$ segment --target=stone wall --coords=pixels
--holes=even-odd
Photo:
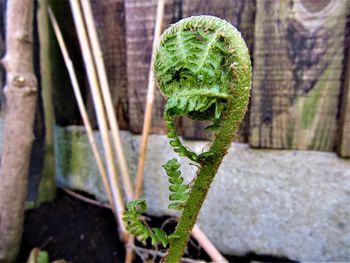
[[[262,150],[252,149],[245,144],[235,143],[226,157],[214,182],[199,218],[199,225],[208,236],[223,253],[243,255],[250,252],[288,257],[295,260],[306,261],[350,261],[350,160],[341,159],[332,153],[309,151],[275,150]],[[60,186],[87,191],[101,200],[106,199],[83,127],[71,127],[65,128],[56,127],[55,134],[57,163],[56,164],[57,180]],[[168,202],[168,187],[167,178],[161,167],[167,160],[175,156],[167,141],[166,137],[161,135],[150,135],[145,170],[144,196],[149,204],[148,213],[157,216],[172,214],[167,208]],[[131,174],[135,174],[140,136],[133,135],[128,132],[122,132],[122,136]],[[182,160],[182,171],[188,183],[195,174],[196,167]],[[203,141],[188,141],[184,143],[199,152],[207,143]]]

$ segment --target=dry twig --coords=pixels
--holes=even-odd
[[[148,82],[147,100],[146,105],[144,121],[143,125],[142,138],[140,146],[138,164],[136,179],[134,196],[136,199],[139,198],[142,190],[144,170],[144,166],[145,158],[147,147],[149,131],[150,131],[152,113],[153,107],[155,87],[155,82],[154,80],[152,67],[153,61],[153,54],[155,53],[156,45],[161,33],[162,24],[164,13],[164,0],[158,0],[157,14],[153,40],[152,56]]]
[[[192,236],[198,241],[200,245],[206,252],[213,261],[214,262],[228,262],[207,237],[200,229],[196,223],[192,231]]]
[[[90,204],[100,207],[110,209],[112,209],[112,206],[98,201],[92,199],[79,194],[67,188],[63,188],[61,189],[69,195],[77,199]]]

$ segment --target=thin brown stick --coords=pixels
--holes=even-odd
[[[61,189],[69,195],[77,199],[82,201],[96,206],[105,208],[110,209],[112,209],[112,206],[107,204],[102,203],[92,199],[79,194],[71,190],[66,188],[63,188]]]
[[[153,55],[156,49],[156,43],[157,43],[161,33],[163,19],[164,13],[164,0],[158,0],[157,14],[153,40],[152,57],[150,67],[148,83],[148,87],[147,98],[144,121],[143,125],[142,138],[140,146],[138,164],[136,179],[135,187],[135,191],[134,195],[135,199],[139,198],[141,194],[142,190],[144,170],[144,166],[146,151],[147,149],[148,139],[151,123],[152,113],[154,100],[155,84],[152,67],[153,63]]]
[[[116,116],[114,107],[111,96],[106,72],[105,67],[103,60],[103,56],[97,34],[95,24],[91,7],[90,0],[84,0],[86,1],[81,1],[82,9],[86,24],[88,32],[88,36],[91,44],[93,55],[97,70],[99,80],[104,102],[106,109],[108,121],[111,128],[114,147],[119,161],[119,166],[123,181],[126,194],[126,200],[131,201],[133,195],[133,191],[131,181],[128,170],[128,168],[123,149],[120,137],[119,129]]]
[[[104,151],[106,158],[107,170],[113,198],[118,224],[120,236],[122,240],[127,240],[128,235],[125,229],[122,219],[123,213],[125,209],[122,195],[118,180],[117,175],[112,146],[110,141],[105,111],[100,91],[93,59],[82,14],[78,1],[74,0],[70,0],[70,4],[72,11],[74,21],[78,36],[89,81],[93,99],[97,120],[101,134]]]
[[[166,255],[166,252],[157,251],[144,248],[143,248],[136,246],[132,246],[131,249],[135,251],[147,254],[154,256],[163,257]],[[183,258],[185,257],[181,258],[181,262],[186,263],[197,263],[202,262],[204,261],[189,259],[191,258]]]
[[[158,0],[156,21],[153,40],[152,55],[150,66],[148,85],[147,99],[143,126],[142,137],[139,151],[139,155],[137,171],[135,183],[134,198],[137,199],[141,196],[144,174],[144,169],[145,157],[147,148],[149,131],[150,131],[151,122],[153,106],[154,98],[155,84],[154,80],[152,67],[153,61],[153,55],[155,51],[157,42],[160,36],[164,13],[164,0]],[[126,254],[125,263],[131,263],[133,256],[133,252],[132,248],[134,243],[134,238],[130,237],[127,244],[126,249]]]
[[[77,79],[75,72],[74,67],[69,55],[61,32],[55,17],[50,7],[49,6],[48,11],[49,17],[54,30],[55,35],[59,44],[69,75],[73,88],[73,89],[80,113],[87,133],[88,139],[92,149],[97,165],[109,202],[113,207],[113,201],[112,196],[108,182],[107,174],[99,151],[93,134],[93,130],[91,126],[86,108],[84,104],[82,96]]]
[[[151,100],[147,99],[145,111],[145,114],[143,128],[141,142],[139,151],[139,155],[137,171],[135,185],[135,191],[134,195],[135,199],[140,198],[140,197],[142,190],[144,175],[144,167],[147,148],[148,141],[148,137],[150,129],[152,116],[153,104],[153,97]],[[151,96],[147,96],[148,98]]]
[[[203,232],[202,232],[198,226],[199,225],[195,225],[192,231],[192,236],[198,241],[200,245],[206,252],[212,260],[214,262],[228,262],[223,256],[216,248]]]

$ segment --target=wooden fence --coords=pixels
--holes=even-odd
[[[349,54],[350,1],[342,0],[167,0],[163,25],[164,29],[181,18],[193,15],[210,14],[226,19],[241,31],[250,50],[253,64],[253,85],[249,111],[237,137],[237,141],[249,143],[252,147],[280,149],[305,149],[325,151],[336,151],[343,157],[350,157],[350,59]],[[117,111],[121,128],[137,133],[141,133],[146,98],[149,68],[150,64],[157,0],[92,0],[94,14],[102,47],[115,107]],[[53,70],[54,90],[54,103],[56,123],[63,126],[81,123],[79,114],[61,55],[53,34],[50,49]],[[92,122],[96,126],[91,97],[68,2],[64,0],[51,0],[51,4],[61,27],[78,72],[79,79]],[[193,139],[202,139],[208,136],[203,131],[206,123],[194,122],[182,117],[178,124],[179,130],[184,138]],[[152,125],[152,133],[164,133],[165,129],[162,116],[165,101],[157,90]]]

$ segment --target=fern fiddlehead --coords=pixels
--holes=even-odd
[[[193,161],[199,161],[198,155],[192,151],[183,146],[177,135],[174,125],[174,118],[181,116],[187,116],[193,119],[200,120],[208,120],[212,121],[214,127],[218,125],[221,119],[222,113],[225,109],[226,102],[230,99],[230,76],[227,71],[231,71],[230,66],[234,65],[234,58],[229,54],[234,51],[225,45],[225,38],[227,30],[227,23],[216,18],[207,16],[208,17],[201,17],[185,19],[170,28],[162,35],[157,53],[155,57],[154,68],[155,76],[160,89],[168,99],[165,110],[164,116],[168,130],[168,135],[171,145],[180,156],[186,156]]]
[[[183,184],[183,180],[179,171],[179,165],[176,160],[169,161],[164,167],[169,177],[171,195],[170,199],[175,202],[169,207],[183,210],[175,231],[169,240],[169,249],[164,262],[180,262],[192,229],[197,219],[199,212],[215,175],[229,147],[247,108],[251,83],[251,65],[248,49],[238,30],[224,20],[211,16],[198,16],[184,19],[173,25],[162,34],[154,59],[153,69],[157,85],[167,100],[164,116],[171,145],[178,154],[198,163],[199,167],[196,178],[191,189]],[[178,137],[174,123],[175,118],[185,116],[195,120],[208,120],[212,122],[211,128],[215,128],[216,134],[209,151],[198,155],[193,151],[184,146]]]

